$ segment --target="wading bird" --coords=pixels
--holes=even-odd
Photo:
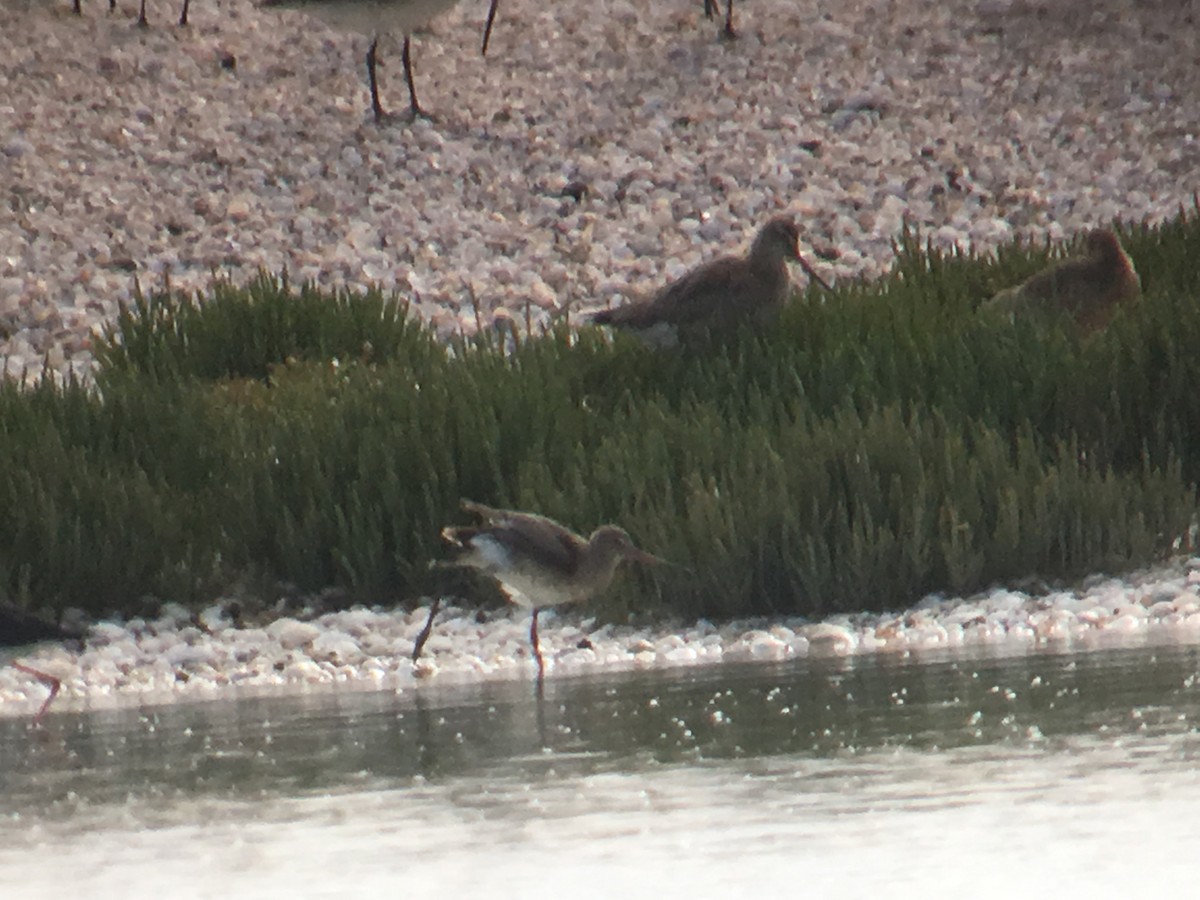
[[[462,508],[480,518],[481,525],[445,527],[441,536],[456,550],[456,558],[445,565],[472,567],[496,579],[518,606],[532,609],[530,639],[540,678],[545,670],[537,631],[538,613],[542,608],[583,601],[605,591],[622,560],[657,565],[664,561],[637,548],[627,532],[616,525],[601,525],[586,539],[548,518],[535,514],[498,509],[464,499]],[[418,659],[438,608],[435,601],[428,622],[414,647],[413,660]]]
[[[7,604],[0,604],[0,647],[3,651],[0,655],[0,665],[6,662],[13,668],[38,680],[48,688],[49,693],[32,720],[34,725],[39,723],[61,689],[61,680],[53,675],[18,661],[16,657],[39,643],[79,639],[81,633],[75,629],[46,621]]]

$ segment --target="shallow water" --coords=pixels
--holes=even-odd
[[[15,720],[0,721],[0,897],[96,896],[145,897],[408,896],[417,891],[457,896],[484,889],[490,896],[604,897],[671,893],[863,896],[1127,895],[1132,891],[1182,895],[1194,877],[1200,801],[1200,647],[1167,645],[1073,654],[1044,653],[999,659],[982,656],[870,657],[565,679],[535,685],[510,682],[392,693],[353,692],[52,716],[38,732]]]

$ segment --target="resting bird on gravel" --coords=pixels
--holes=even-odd
[[[1058,312],[1068,314],[1086,335],[1105,329],[1119,308],[1137,301],[1141,294],[1141,281],[1132,263],[1114,232],[1108,229],[1095,229],[1086,235],[1087,255],[1062,261],[1034,275],[1020,285],[1002,291],[984,303],[984,308],[1010,314],[1021,315]]]
[[[441,535],[456,550],[456,558],[445,565],[475,568],[496,579],[510,594],[511,601],[533,611],[529,636],[540,675],[545,671],[536,628],[540,608],[583,601],[607,589],[620,563],[626,560],[647,564],[660,564],[662,560],[637,548],[626,531],[616,525],[601,525],[586,539],[548,518],[534,514],[493,508],[464,499],[462,507],[482,520],[477,526],[446,526]],[[413,657],[416,661],[428,636],[437,608],[436,601],[426,626],[414,647]]]
[[[648,298],[594,313],[591,322],[625,329],[637,333],[651,343],[669,346],[691,333],[735,331],[742,322],[754,323],[769,319],[778,313],[790,295],[791,283],[786,263],[789,259],[798,262],[808,276],[829,291],[829,286],[799,254],[799,229],[790,217],[782,216],[771,219],[758,232],[748,254],[743,257],[722,257],[694,269]]]

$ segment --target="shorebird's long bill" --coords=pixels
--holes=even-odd
[[[649,565],[654,565],[666,567],[673,570],[691,575],[695,574],[692,568],[675,563],[634,548],[636,552],[627,554],[627,559]]]
[[[827,291],[832,292],[832,288],[813,268],[798,252],[795,259],[802,269],[809,277]]]
[[[626,558],[632,561],[650,565],[672,565],[666,561],[660,558],[635,547],[631,547],[625,554]]]

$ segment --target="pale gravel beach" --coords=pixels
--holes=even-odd
[[[181,700],[231,699],[265,694],[355,689],[404,691],[497,679],[537,679],[528,643],[529,614],[512,608],[486,613],[460,606],[443,609],[419,662],[410,661],[414,640],[427,619],[428,605],[411,611],[356,608],[342,612],[282,617],[262,627],[235,627],[220,601],[197,616],[170,604],[157,619],[96,623],[80,648],[46,644],[21,660],[63,680],[63,689],[51,712],[156,706]],[[840,615],[818,622],[792,617],[719,623],[676,621],[641,627],[600,624],[583,610],[543,611],[540,631],[547,678],[632,670],[670,670],[727,663],[775,663],[811,659],[838,659],[848,666],[861,654],[888,654],[901,658],[1008,656],[1039,652],[1076,652],[1143,645],[1200,643],[1200,557],[1184,558],[1119,578],[1093,576],[1077,586],[1037,594],[1001,587],[965,599],[930,595],[905,612]],[[32,716],[46,696],[46,686],[12,667],[0,667],[0,716]]]
[[[809,246],[841,252],[833,263],[809,256],[827,279],[878,275],[891,263],[891,242],[907,218],[938,244],[987,250],[1014,236],[1059,239],[1114,218],[1158,220],[1175,214],[1200,185],[1200,2],[950,1],[938,3],[755,0],[737,5],[738,41],[721,43],[697,0],[657,0],[653,3],[503,0],[488,58],[478,54],[486,2],[464,2],[413,40],[418,95],[436,120],[378,126],[371,119],[363,69],[367,38],[336,33],[302,15],[259,12],[249,0],[195,0],[189,29],[176,28],[177,4],[152,0],[149,29],[133,28],[134,0],[113,15],[97,0],[78,19],[67,0],[0,0],[0,353],[14,378],[48,358],[55,373],[91,371],[90,339],[140,283],[204,291],[214,273],[241,283],[263,268],[330,286],[382,286],[412,300],[416,311],[445,331],[474,327],[473,294],[490,314],[531,305],[541,319],[622,300],[721,253],[739,252],[768,215],[796,213]],[[444,612],[420,666],[406,658],[426,612],[355,611],[234,630],[215,604],[196,625],[178,609],[158,621],[99,625],[80,654],[54,646],[24,659],[66,679],[54,711],[344,685],[393,689],[492,677],[532,677],[525,615]],[[583,611],[548,617],[542,634],[551,676],[597,670],[985,646],[1016,653],[1046,646],[1077,649],[1115,640],[1200,640],[1200,561],[1194,560],[1041,598],[1002,589],[974,598],[923,601],[907,613],[806,622],[674,623],[648,629],[597,626]],[[46,688],[12,668],[0,668],[0,716],[31,714]],[[397,39],[381,45],[384,104],[397,113],[407,105]],[[580,201],[562,195],[572,181],[589,188]]]
[[[134,0],[110,16],[103,0],[88,0],[77,18],[68,0],[3,0],[0,13],[0,351],[12,376],[47,357],[56,372],[90,370],[90,337],[141,284],[205,290],[214,272],[243,283],[261,267],[327,285],[394,289],[446,332],[475,325],[472,293],[487,311],[534,309],[541,319],[652,289],[704,259],[742,249],[766,216],[785,210],[799,215],[808,244],[841,252],[836,262],[813,261],[827,278],[877,275],[890,265],[891,243],[906,217],[937,243],[986,250],[1013,236],[1059,239],[1115,217],[1156,220],[1174,214],[1200,184],[1200,2],[1078,2],[1074,0],[948,0],[944,2],[760,0],[737,5],[738,41],[722,43],[698,0],[502,2],[488,58],[478,54],[486,2],[465,1],[413,40],[418,93],[436,120],[378,127],[370,116],[363,62],[367,37],[340,33],[300,14],[259,11],[250,0],[195,0],[189,28],[176,28],[177,3],[151,0],[149,29],[136,29]],[[381,44],[384,106],[401,113],[407,104],[396,35]],[[580,202],[561,194],[572,181],[589,188]]]

